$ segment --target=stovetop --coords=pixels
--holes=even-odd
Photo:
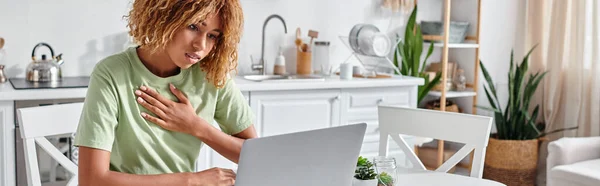
[[[90,77],[88,76],[79,76],[77,77],[64,77],[60,80],[56,82],[32,82],[28,81],[24,78],[9,78],[9,82],[10,81],[14,89],[18,90],[25,89],[46,89],[69,88],[87,88],[89,83]]]

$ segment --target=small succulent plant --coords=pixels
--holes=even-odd
[[[375,168],[374,170],[373,165],[368,159],[361,156],[360,155],[357,162],[357,166],[355,172],[355,176],[353,176],[357,179],[364,180],[371,180],[376,179],[377,173],[375,173]]]

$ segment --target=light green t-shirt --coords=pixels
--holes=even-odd
[[[225,86],[219,89],[205,79],[206,75],[197,63],[188,69],[182,69],[179,74],[165,78],[159,77],[150,72],[142,63],[137,54],[136,47],[132,47],[120,53],[107,57],[97,64],[92,73],[82,113],[76,135],[75,146],[83,146],[111,151],[110,169],[114,171],[136,174],[156,174],[180,172],[191,172],[195,170],[195,163],[203,143],[197,138],[187,134],[169,131],[141,117],[140,112],[151,113],[135,101],[137,97],[134,93],[142,84],[156,90],[163,96],[171,100],[178,100],[169,90],[169,83],[173,83],[176,87],[184,92],[196,110],[196,114],[207,121],[219,126],[222,131],[230,135],[239,133],[252,125],[254,117],[246,100],[231,78],[227,80]]]

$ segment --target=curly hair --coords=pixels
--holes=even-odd
[[[206,79],[218,88],[222,88],[227,80],[228,73],[237,70],[237,52],[243,26],[243,14],[239,0],[135,0],[128,16],[128,26],[130,29],[129,33],[139,45],[148,47],[153,52],[165,49],[167,45],[172,39],[177,31],[186,27],[191,24],[197,23],[207,18],[211,14],[217,14],[221,20],[223,27],[223,32],[221,37],[217,41],[211,51],[200,63],[202,70],[207,72]]]

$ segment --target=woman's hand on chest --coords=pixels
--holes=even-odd
[[[141,86],[140,89],[135,91],[135,95],[137,96],[137,102],[156,116],[156,117],[144,112],[140,113],[143,118],[164,128],[171,131],[186,133],[193,135],[199,131],[204,127],[208,126],[208,123],[198,116],[194,108],[185,94],[171,84],[170,85],[170,91],[177,97],[178,102],[173,101],[166,98],[150,88],[145,86]]]

